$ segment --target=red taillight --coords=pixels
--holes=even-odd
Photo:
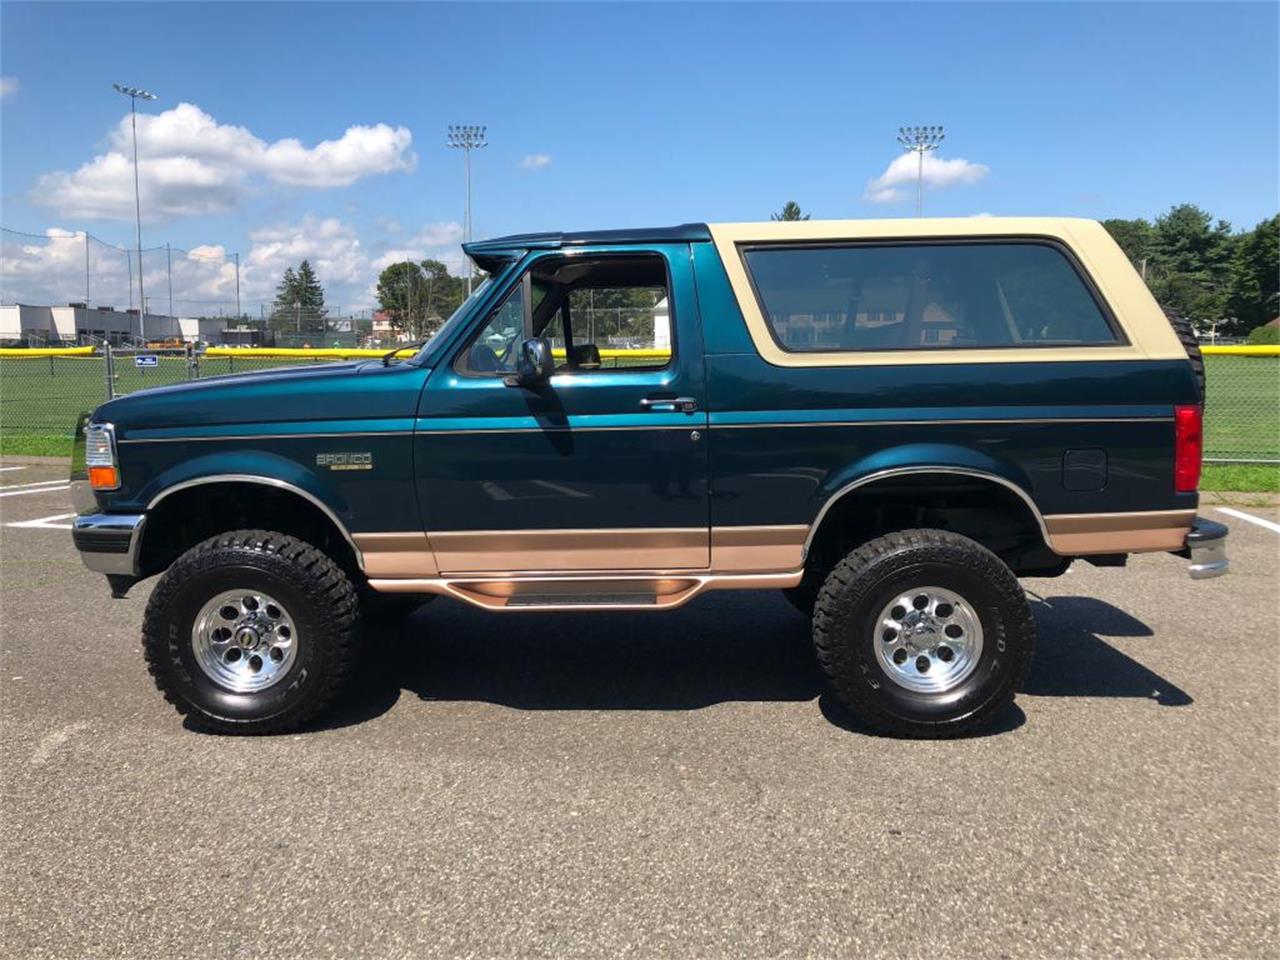
[[[1174,475],[1175,491],[1179,493],[1196,493],[1200,479],[1203,449],[1202,408],[1198,405],[1179,405],[1174,407],[1175,425],[1175,446]]]

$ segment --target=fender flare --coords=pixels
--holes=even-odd
[[[1030,483],[1021,470],[971,448],[947,444],[911,444],[880,451],[855,463],[844,470],[834,474],[824,488],[829,491],[811,523],[804,544],[803,556],[807,557],[813,541],[828,512],[847,495],[858,489],[889,478],[923,474],[944,474],[960,476],[991,482],[1012,492],[1027,508],[1035,520],[1045,546],[1051,545],[1044,517],[1029,491]]]
[[[224,473],[225,458],[210,455],[183,462],[176,473],[162,474],[144,488],[146,496],[145,510],[149,513],[173,493],[199,486],[229,483],[256,484],[286,491],[300,497],[319,510],[334,526],[350,547],[360,569],[364,571],[364,557],[340,513],[322,495],[315,477],[294,461],[268,454],[261,454],[245,469]],[[262,472],[249,472],[258,467]]]

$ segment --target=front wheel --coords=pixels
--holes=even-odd
[[[359,610],[355,588],[337,564],[309,544],[287,535],[261,530],[241,530],[212,537],[182,554],[161,579],[148,602],[143,629],[144,654],[155,683],[166,698],[195,725],[220,732],[245,733],[282,732],[314,718],[332,701],[346,679],[358,638]]]
[[[964,735],[985,724],[1009,704],[1029,668],[1034,646],[1034,624],[1022,588],[1009,568],[990,551],[968,538],[947,531],[920,529],[887,534],[854,550],[832,570],[817,597],[812,631],[818,659],[844,705],[869,724],[893,735],[928,738]]]

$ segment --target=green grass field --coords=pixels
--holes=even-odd
[[[99,357],[11,358],[0,358],[0,454],[68,456],[75,421],[80,411],[91,410],[105,401],[105,362]],[[161,357],[156,369],[137,369],[131,358],[117,359],[115,366],[117,395],[152,387],[187,381],[187,365],[183,357]],[[206,377],[317,361],[282,358],[218,358],[202,358],[199,375]]]
[[[106,398],[102,358],[5,358],[0,359],[0,454],[69,455],[71,432],[78,412],[96,407]],[[1246,357],[1216,356],[1207,358],[1206,451],[1207,458],[1245,459],[1280,458],[1280,357]],[[1228,490],[1277,490],[1280,485],[1280,470],[1273,465],[1206,465],[1204,488]],[[128,358],[116,362],[117,392],[122,394],[152,386],[185,381],[188,375],[184,358],[163,356],[157,369],[137,369]],[[273,358],[204,358],[199,371],[202,377],[316,361]]]

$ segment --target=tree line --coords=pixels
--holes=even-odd
[[[396,330],[409,334],[414,339],[423,339],[434,333],[446,318],[454,312],[467,297],[467,278],[451,276],[445,264],[432,258],[419,261],[403,261],[389,265],[380,273],[376,290],[379,306]]]
[[[1274,216],[1245,231],[1234,231],[1228,221],[1216,219],[1194,204],[1179,204],[1153,220],[1104,219],[1103,225],[1143,275],[1160,304],[1189,317],[1202,335],[1214,330],[1218,335],[1245,336],[1276,318],[1280,310],[1280,215]],[[1277,336],[1274,332],[1253,335],[1255,341]]]

